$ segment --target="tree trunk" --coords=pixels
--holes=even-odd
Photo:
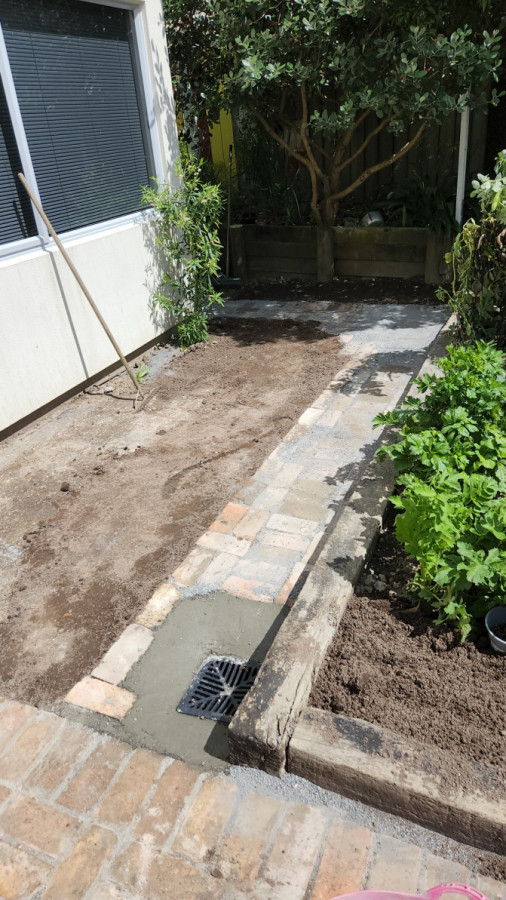
[[[329,160],[330,171],[323,186],[323,195],[321,203],[322,215],[322,224],[329,226],[335,225],[337,215],[339,206],[339,200],[335,199],[335,195],[339,192],[340,178],[340,172],[333,164],[332,160]]]

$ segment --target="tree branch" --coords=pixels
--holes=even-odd
[[[300,84],[302,107],[302,116],[300,132],[301,136],[308,158],[315,173],[320,180],[324,181],[325,177],[313,154],[310,142],[307,135],[308,122],[308,109],[307,92],[305,83]]]
[[[406,154],[418,141],[424,132],[426,125],[426,121],[424,121],[413,138],[406,143],[400,150],[393,154],[388,159],[381,162],[370,167],[361,174],[352,184],[328,198],[328,202],[340,200],[352,193],[374,173],[396,162]]]
[[[321,225],[323,220],[321,214],[318,203],[318,188],[316,174],[314,169],[311,165],[308,168],[310,176],[312,189],[311,206],[312,211],[317,225]]]
[[[353,135],[356,130],[368,116],[372,110],[368,108],[368,109],[363,112],[352,124],[349,129],[347,129],[345,136],[341,144],[342,147],[347,147],[351,142]]]
[[[360,146],[355,152],[342,163],[338,167],[339,172],[343,171],[350,164],[364,151],[371,141],[388,123],[392,119],[388,118],[385,118],[381,120],[379,125],[369,133]]]
[[[309,169],[311,169],[311,166],[307,157],[293,149],[285,139],[274,130],[261,113],[253,109],[253,114],[257,117],[269,135],[275,139],[288,153]]]
[[[289,130],[293,133],[300,133],[300,128],[295,123],[287,118],[283,115],[278,114],[277,120]],[[328,152],[318,143],[314,139],[308,138],[310,146],[328,160],[332,160],[332,155]]]

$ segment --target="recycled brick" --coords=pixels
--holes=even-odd
[[[0,823],[4,832],[12,838],[49,856],[55,858],[67,851],[75,838],[80,826],[79,820],[65,812],[42,804],[32,798],[22,795],[15,798],[4,812],[0,819]]]
[[[110,855],[116,842],[116,838],[112,832],[93,825],[89,830],[73,847],[69,854],[53,874],[42,896],[42,900],[62,900],[62,898],[83,898],[93,884],[103,863]]]
[[[215,852],[218,842],[232,812],[234,806],[237,788],[233,783],[221,778],[212,778],[205,781],[194,801],[173,843],[172,850],[177,854],[185,857],[193,861],[201,861]]]
[[[174,761],[162,775],[152,798],[135,828],[136,834],[140,836],[149,836],[156,845],[162,845],[170,835],[191,791],[192,791],[199,776],[198,771],[190,768],[180,761]]]

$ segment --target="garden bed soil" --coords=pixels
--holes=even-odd
[[[339,304],[360,302],[388,304],[393,303],[433,305],[440,305],[434,286],[426,284],[418,279],[345,277],[335,277],[332,282],[315,284],[296,280],[264,282],[230,290],[225,295],[231,299],[261,299],[290,301],[317,300],[334,302]]]
[[[414,565],[395,538],[393,517],[379,538],[374,555],[364,570],[313,688],[309,703],[313,707],[374,723],[427,745],[433,745],[448,753],[448,772],[441,774],[455,784],[461,777],[458,762],[462,760],[462,773],[469,767],[476,768],[503,791],[506,771],[506,723],[504,715],[504,692],[506,681],[506,657],[494,653],[484,630],[472,635],[462,645],[459,633],[445,626],[436,626],[430,608],[422,602],[417,609],[417,599],[406,589],[414,572]]]
[[[0,551],[0,694],[40,706],[50,706],[91,670],[126,626],[134,621],[156,588],[177,568],[201,535],[347,360],[338,337],[326,335],[317,324],[258,320],[223,319],[213,322],[209,342],[181,355],[162,345],[144,354],[142,361],[152,370],[142,388],[145,399],[132,408],[133,389],[124,370],[71,399],[3,442],[0,466],[3,488]]]

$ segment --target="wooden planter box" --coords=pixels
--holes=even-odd
[[[294,226],[290,227],[248,225],[231,227],[231,245],[234,274],[245,283],[257,281],[271,281],[279,278],[328,283],[335,275],[370,277],[424,278],[426,283],[438,284],[449,279],[448,267],[444,261],[444,254],[451,248],[451,238],[433,232],[427,228]]]

